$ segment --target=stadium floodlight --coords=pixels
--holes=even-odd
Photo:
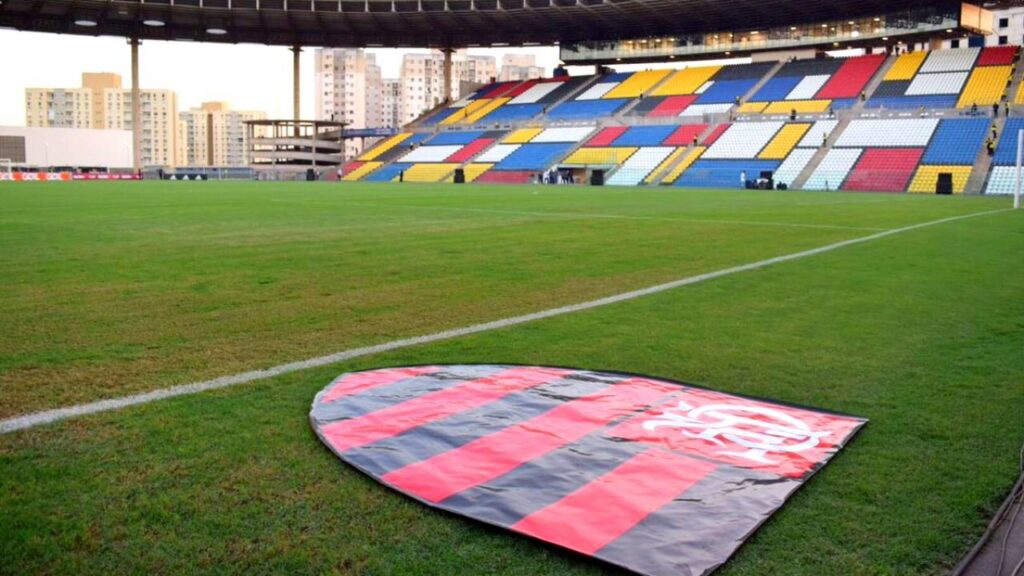
[[[89,18],[79,18],[74,21],[74,25],[82,27],[96,27],[98,23],[94,20]]]
[[[165,25],[164,21],[157,19],[147,19],[143,21],[144,25],[151,27],[162,27]]]
[[[223,28],[219,27],[210,27],[206,29],[206,33],[212,35],[227,35],[227,30]]]

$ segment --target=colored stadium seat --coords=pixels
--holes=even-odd
[[[485,151],[481,155],[476,158],[476,162],[491,163],[495,163],[501,161],[521,147],[519,144],[498,144]]]
[[[781,128],[759,154],[757,158],[764,159],[783,160],[787,158],[791,152],[811,127],[810,124],[787,124]]]
[[[439,146],[423,146],[413,149],[401,157],[401,162],[409,163],[440,162],[459,151],[464,146],[457,144],[453,145]]]
[[[676,150],[672,147],[658,146],[660,147],[644,147],[639,149],[626,160],[621,165],[606,182],[609,185],[618,185],[631,186],[639,184],[671,154]]]
[[[705,124],[685,124],[676,128],[674,132],[663,141],[663,145],[680,146],[687,146],[693,143],[694,139],[704,132],[709,126]]]
[[[939,173],[951,173],[953,180],[953,192],[957,194],[963,193],[974,166],[932,165],[922,165],[918,169],[907,191],[913,193],[935,193]]]
[[[800,174],[806,167],[817,151],[816,149],[806,148],[799,148],[792,151],[782,164],[778,168],[774,175],[775,181],[785,184],[790,187]]]
[[[539,171],[547,169],[565,155],[565,153],[575,144],[571,143],[532,143],[520,145],[513,151],[494,166],[492,171]]]
[[[821,162],[802,188],[806,190],[839,190],[851,170],[857,161],[862,151],[858,149],[833,148],[827,152]]]
[[[639,149],[635,147],[616,147],[588,148],[584,147],[577,150],[568,157],[564,159],[561,163],[567,165],[583,166],[598,165],[602,166],[613,165],[620,165],[633,155]]]
[[[941,121],[922,159],[922,164],[949,165],[972,165],[983,144],[990,122],[986,119],[951,119]]]
[[[920,74],[957,71],[963,71],[971,69],[977,59],[980,52],[980,48],[962,48],[960,49],[938,50],[930,51],[917,73]]]
[[[468,183],[476,181],[480,176],[492,168],[494,164],[484,163],[471,163],[464,166],[464,171],[465,181]]]
[[[859,119],[851,121],[835,143],[839,147],[922,147],[927,146],[940,120],[932,118],[891,120],[885,119]]]
[[[739,123],[733,124],[711,145],[703,155],[702,160],[719,159],[751,159],[757,157],[758,153],[767,145],[783,125],[783,122],[758,122],[756,123]]]
[[[911,52],[900,55],[886,74],[883,79],[885,81],[898,81],[911,80],[918,72],[927,54],[926,52]]]
[[[594,130],[594,126],[575,126],[571,127],[559,127],[546,129],[532,138],[531,143],[535,144],[540,143],[568,142],[573,143],[581,142]]]
[[[486,149],[493,144],[495,140],[491,138],[480,138],[462,147],[462,148],[445,159],[445,162],[449,162],[462,163],[468,161],[478,154]]]
[[[838,121],[834,120],[820,120],[814,123],[798,144],[798,147],[817,147],[821,146],[825,136],[830,135],[838,125]]]
[[[614,140],[620,136],[630,128],[627,126],[615,126],[605,128],[600,131],[589,140],[587,142],[587,146],[610,146]]]
[[[885,61],[886,57],[882,55],[864,55],[864,56],[849,58],[844,61],[838,70],[816,95],[817,99],[851,99],[859,96]]]
[[[1019,130],[1024,129],[1024,118],[1014,117],[1007,119],[1000,137],[993,159],[993,164],[999,166],[1010,166],[1015,164],[1017,149],[1017,134]]]
[[[958,108],[967,108],[973,105],[988,106],[1000,102],[1010,82],[1011,66],[983,66],[975,69],[972,73],[957,104]]]
[[[543,128],[522,128],[514,131],[501,141],[502,143],[509,144],[518,144],[527,143],[538,134],[543,131]]]
[[[636,72],[613,89],[603,95],[604,99],[625,98],[636,98],[647,92],[653,87],[667,77],[671,72],[671,70],[647,70]]]
[[[676,147],[670,155],[665,158],[661,163],[644,178],[643,182],[649,184],[655,182],[659,178],[660,178],[678,161],[681,156],[687,152],[687,148],[683,147]]]
[[[638,126],[630,128],[615,139],[613,145],[618,146],[657,146],[661,144],[674,133],[678,127],[671,125],[665,125],[663,126]]]
[[[1008,66],[1013,64],[1017,57],[1018,47],[1008,45],[1006,46],[995,46],[984,48],[979,57],[976,66]]]
[[[532,178],[536,175],[538,171],[503,171],[492,169],[480,175],[475,181],[482,183],[500,183],[521,184],[530,182]]]
[[[706,148],[698,146],[692,148],[686,155],[681,162],[671,169],[664,177],[662,183],[667,184],[671,184],[675,182],[683,172],[684,172],[700,158]]]
[[[404,176],[404,180],[408,182],[439,182],[460,165],[456,163],[430,163],[428,164],[415,164],[406,169]]]
[[[691,95],[714,76],[723,67],[719,66],[707,66],[705,67],[695,67],[683,69],[676,72],[652,92],[650,96],[674,96]]]
[[[629,99],[613,99],[605,100],[597,99],[586,101],[578,100],[565,102],[551,109],[547,115],[550,120],[585,120],[606,117],[614,114],[627,103]]]
[[[676,180],[675,185],[682,186],[728,188],[740,188],[744,185],[741,181],[741,176],[745,171],[747,179],[756,180],[762,171],[775,171],[781,163],[777,161],[761,160],[708,160],[701,158],[695,162]]]
[[[901,192],[905,190],[910,179],[914,173],[924,151],[920,148],[887,149],[883,148],[865,149],[843,185],[843,190],[890,192]]]
[[[764,109],[763,113],[768,114],[788,114],[793,111],[800,113],[819,113],[827,111],[831,104],[830,100],[806,100],[804,101],[785,101],[773,102]]]
[[[409,168],[410,164],[400,163],[393,163],[381,167],[364,178],[364,181],[371,182],[389,182],[398,177],[400,173]]]
[[[345,181],[359,181],[384,164],[380,162],[370,162],[355,162],[346,166],[342,180]]]
[[[384,153],[401,143],[413,135],[410,133],[401,133],[390,137],[360,156],[358,160],[365,161],[375,160]]]

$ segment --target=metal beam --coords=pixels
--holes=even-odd
[[[137,38],[132,38],[128,40],[131,48],[131,68],[132,86],[131,90],[132,118],[133,162],[133,168],[137,173],[143,169],[142,145],[142,128],[141,93],[139,75],[139,48],[141,41]]]

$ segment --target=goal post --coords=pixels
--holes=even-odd
[[[0,158],[0,175],[2,175],[9,178],[12,172],[12,160],[8,158]]]

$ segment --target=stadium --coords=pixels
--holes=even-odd
[[[55,128],[44,147],[32,128],[0,132],[0,559],[2,574],[391,574],[898,575],[1017,576],[1024,574],[1024,221],[1020,207],[1024,145],[1024,9],[1012,2],[773,0],[1,0],[0,29],[127,39],[133,69],[119,133]],[[142,121],[139,44],[150,41],[256,44],[293,50],[291,118],[245,120],[246,167],[226,169],[146,162],[154,137]],[[299,54],[306,48],[410,48],[440,50],[442,99],[396,127],[360,127],[335,117],[302,117]],[[453,76],[453,54],[460,49],[557,45],[561,64],[545,77],[466,83]]]

